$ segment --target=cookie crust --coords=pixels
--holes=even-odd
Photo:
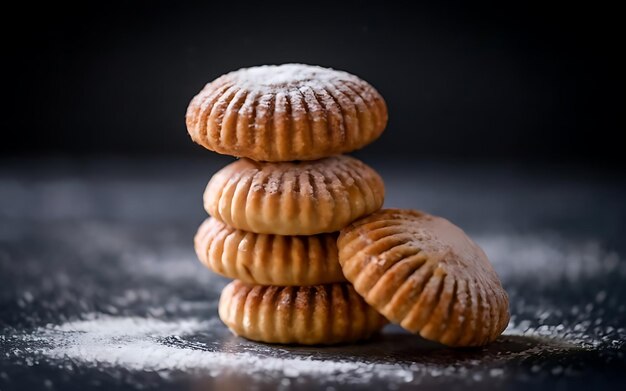
[[[381,96],[371,85],[359,78],[346,72],[315,66],[299,64],[268,65],[241,69],[224,75],[209,83],[191,100],[186,113],[186,123],[188,131],[193,141],[212,151],[233,156],[244,157],[259,161],[278,161],[311,160],[348,152],[361,148],[378,138],[386,126],[388,116],[385,102]]]
[[[418,333],[424,338],[452,346],[480,346],[495,340],[505,329],[509,320],[508,297],[484,252],[459,228],[445,219],[417,211],[392,209],[386,209],[354,222],[341,231],[338,241],[339,257],[344,274],[366,301],[391,321],[414,333]]]
[[[325,284],[346,281],[338,261],[337,233],[306,236],[289,236],[258,234],[235,229],[213,218],[208,218],[200,226],[194,239],[196,253],[201,263],[216,273],[232,279],[238,279],[246,283],[262,285],[300,286]]]
[[[204,207],[211,216],[235,228],[250,232],[281,235],[312,235],[337,231],[356,219],[380,209],[384,200],[384,185],[381,177],[371,168],[355,158],[341,155],[314,161],[274,163],[263,163],[245,159],[241,159],[228,165],[216,173],[209,182],[204,194]]]
[[[351,285],[345,283],[299,287],[287,287],[251,285],[235,280],[227,285],[222,292],[219,304],[219,316],[233,333],[251,340],[272,343],[313,345],[318,344],[332,344],[352,342],[369,338],[386,324],[386,320],[366,303],[354,290]]]

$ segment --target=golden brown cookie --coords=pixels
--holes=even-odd
[[[186,121],[188,131],[194,141],[210,150],[223,154],[263,161],[312,160],[356,150],[370,143],[380,136],[387,123],[387,109],[384,100],[371,85],[357,77],[346,72],[315,66],[296,64],[284,64],[241,69],[224,75],[208,84],[192,99],[187,110]]]
[[[344,274],[366,301],[393,322],[428,339],[452,346],[479,346],[495,340],[505,329],[509,320],[508,297],[484,252],[459,228],[445,219],[416,211],[392,209],[379,211],[350,225],[342,230],[338,240],[339,256]]]
[[[271,343],[296,344],[332,344],[350,342],[368,338],[378,331],[386,324],[386,320],[366,303],[354,290],[350,284],[342,283],[301,287],[286,287],[251,285],[235,280],[226,286],[222,292],[219,303],[219,316],[232,332],[240,336],[253,340]]]
[[[384,184],[379,175],[372,169],[357,159],[346,156],[338,156],[314,161],[274,163],[261,163],[246,159],[236,161],[217,172],[209,182],[204,195],[204,207],[210,215],[231,226],[246,231],[258,233],[284,235],[310,235],[337,231],[352,221],[377,210],[382,206],[384,198]]]
[[[258,234],[235,229],[213,218],[207,218],[199,228],[194,240],[196,253],[203,264],[216,273],[229,278],[238,279],[250,284],[290,286],[295,285],[315,285],[346,281],[338,261],[338,252],[336,244],[337,233],[306,236],[290,236]]]

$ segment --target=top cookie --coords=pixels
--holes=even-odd
[[[312,160],[356,150],[370,143],[380,136],[387,123],[387,109],[384,100],[372,86],[358,77],[342,71],[301,64],[285,64],[246,68],[226,74],[209,83],[192,99],[187,110],[186,121],[188,131],[194,141],[208,149],[219,153],[261,161],[273,161]]]
[[[364,299],[388,319],[425,338],[453,346],[479,346],[495,340],[507,326],[509,320],[508,297],[484,252],[459,228],[445,219],[417,211],[388,209],[381,210],[354,222],[342,230],[338,240],[339,258],[344,275]]]

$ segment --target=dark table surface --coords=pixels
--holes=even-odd
[[[218,158],[209,161],[114,159],[88,160],[4,160],[0,165],[0,390],[171,389],[374,389],[441,388],[583,389],[623,385],[626,381],[626,176],[577,168],[499,165],[451,164],[368,161],[385,178],[387,189],[386,206],[416,208],[445,216],[460,225],[484,247],[510,296],[512,319],[503,336],[486,348],[452,349],[434,344],[389,325],[374,341],[336,347],[295,347],[254,343],[231,335],[217,317],[216,302],[226,280],[210,273],[196,261],[192,246],[193,233],[204,217],[200,194],[211,174],[228,160]]]

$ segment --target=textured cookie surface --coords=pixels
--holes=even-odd
[[[235,280],[226,286],[222,292],[219,303],[219,316],[229,329],[237,335],[253,340],[271,343],[298,344],[332,344],[357,341],[368,338],[381,329],[387,321],[380,314],[370,307],[365,302],[354,290],[351,285],[345,283],[299,287],[286,287],[251,285]]]
[[[200,226],[194,240],[196,253],[203,264],[218,274],[252,284],[288,286],[295,285],[315,285],[346,281],[338,261],[338,252],[336,244],[337,233],[306,236],[290,236],[258,234],[235,229],[213,218],[209,218]]]
[[[209,149],[219,153],[261,161],[311,160],[356,150],[375,140],[383,131],[387,122],[387,109],[384,100],[372,86],[359,78],[346,72],[314,66],[298,64],[285,64],[277,66],[263,66],[241,69],[222,76],[207,85],[192,99],[187,110],[186,121],[188,131],[195,142]]]
[[[459,228],[445,219],[416,211],[390,209],[379,211],[350,225],[342,230],[338,240],[339,256],[344,274],[366,301],[393,322],[428,339],[452,346],[479,346],[495,340],[507,326],[509,320],[508,297],[484,252]]]
[[[314,161],[274,163],[261,163],[246,159],[236,161],[217,172],[209,182],[204,194],[204,207],[210,215],[231,226],[248,232],[283,235],[310,235],[337,231],[354,220],[377,210],[382,206],[384,199],[384,187],[382,179],[375,171],[357,159],[346,156],[338,156]]]

